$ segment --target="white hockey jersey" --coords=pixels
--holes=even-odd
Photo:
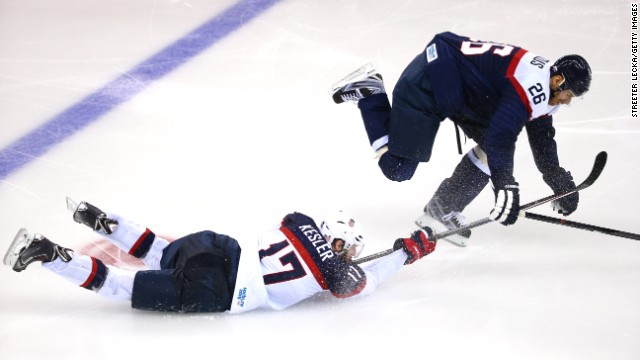
[[[371,292],[380,283],[397,271],[405,262],[407,255],[401,250],[368,265],[365,269],[334,254],[315,223],[310,217],[300,213],[292,213],[284,217],[280,227],[264,234],[258,241],[258,249],[249,249],[243,246],[233,300],[230,313],[239,313],[258,308],[283,309],[310,297],[319,292],[329,290],[336,297],[344,298]]]

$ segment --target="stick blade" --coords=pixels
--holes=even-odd
[[[585,180],[577,188],[585,188],[592,185],[600,176],[607,162],[608,156],[607,151],[602,151],[596,156],[592,170]]]

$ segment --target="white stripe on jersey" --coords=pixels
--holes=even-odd
[[[547,103],[551,97],[550,84],[550,72],[551,62],[545,59],[546,62],[542,68],[535,64],[541,64],[540,57],[530,52],[526,52],[522,57],[518,63],[513,76],[524,91],[527,97],[530,107],[532,111],[531,116],[531,120],[546,115],[550,115],[557,111],[558,106],[551,106]]]

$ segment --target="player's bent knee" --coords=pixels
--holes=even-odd
[[[419,162],[408,159],[399,157],[387,152],[379,158],[378,164],[384,175],[390,180],[400,182],[408,180],[412,178]]]

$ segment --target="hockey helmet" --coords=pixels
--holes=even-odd
[[[592,77],[591,68],[585,59],[579,55],[573,54],[571,55],[566,55],[558,59],[551,68],[551,76],[557,75],[559,74],[563,76],[564,82],[560,84],[558,91],[569,90],[577,97],[583,96],[589,89]]]
[[[348,214],[344,210],[339,210],[330,213],[325,216],[321,222],[320,227],[321,232],[330,245],[335,254],[342,255],[348,252],[354,257],[359,256],[364,247],[363,228]]]

